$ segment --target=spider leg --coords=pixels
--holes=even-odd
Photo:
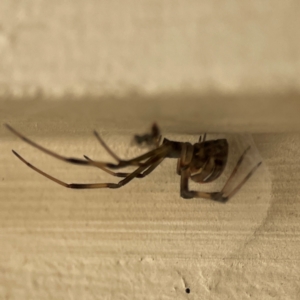
[[[131,173],[118,172],[114,172],[110,170],[109,169],[102,166],[99,166],[97,167],[109,174],[113,176],[120,177],[124,177],[129,176],[127,175]],[[94,161],[88,157],[89,156],[84,155],[84,158],[88,160],[89,161]],[[138,175],[137,177],[139,177]]]
[[[152,157],[147,160],[144,165],[139,167],[133,172],[128,174],[124,179],[117,183],[86,183],[88,184],[80,183],[72,183],[70,184],[62,181],[46,173],[34,166],[28,162],[21,156],[13,150],[12,150],[15,155],[24,163],[29,167],[40,174],[54,182],[58,184],[67,188],[77,189],[81,189],[104,188],[119,188],[123,186],[138,176],[144,177],[151,173],[163,160],[166,157]]]
[[[245,156],[250,149],[251,147],[250,145],[243,153],[240,157],[238,161],[231,174],[227,180],[222,190],[223,191],[224,191],[230,182],[231,180],[234,176],[239,168],[241,164],[244,159]]]
[[[208,134],[204,133],[203,137],[203,141],[202,140],[202,135],[200,135],[199,139],[199,143],[202,141],[203,142],[205,142],[206,139],[206,135]]]
[[[176,171],[177,175],[181,175],[181,158],[178,158],[177,160],[177,164]]]
[[[143,178],[155,169],[162,161],[165,157],[161,158],[157,163],[151,165],[149,168],[142,173],[136,175],[136,178]],[[108,169],[103,167],[98,167],[101,169],[111,175],[118,177],[126,177],[132,173],[117,172],[114,172]],[[90,158],[85,155],[83,156],[88,160],[93,161]]]
[[[161,145],[160,147],[155,149],[135,158],[128,160],[121,160],[116,164],[109,163],[96,161],[92,161],[76,158],[71,158],[60,155],[50,150],[45,148],[29,139],[17,131],[7,124],[4,124],[9,130],[20,138],[27,143],[45,153],[60,160],[70,163],[74,164],[101,167],[106,167],[114,169],[122,168],[128,166],[144,166],[145,163],[140,162],[150,157],[157,156],[166,156],[169,151],[171,150],[169,146],[165,145]],[[107,149],[111,150],[107,146],[104,148],[108,151]]]
[[[190,175],[190,171],[188,167],[181,168],[181,188],[180,186],[181,197],[188,199],[195,198],[203,198],[221,202],[226,202],[238,192],[239,190],[253,174],[256,170],[261,164],[263,162],[260,162],[253,167],[252,169],[244,178],[231,192],[226,195],[224,192],[229,182],[233,177],[236,173],[239,167],[243,160],[245,155],[250,148],[249,146],[242,155],[236,165],[229,178],[225,184],[221,192],[208,192],[192,191],[188,189],[188,182]]]
[[[190,172],[189,168],[182,168],[181,172],[181,176],[180,193],[181,197],[186,199],[197,198],[202,198],[223,202],[227,202],[228,198],[223,197],[222,193],[218,192],[205,192],[189,190],[188,185],[189,178],[190,174]]]
[[[93,132],[97,139],[103,147],[118,163],[122,162],[122,161],[107,145],[101,137],[97,131],[95,131]],[[127,173],[115,173],[111,171],[104,168],[99,167],[99,168],[108,173],[114,176],[121,177],[125,177],[129,174]],[[157,148],[158,148],[162,137],[160,134],[159,136],[155,143],[156,147]],[[90,161],[93,161],[86,156],[84,155],[85,158]],[[136,165],[143,165],[141,164],[140,163]],[[122,175],[125,174],[127,175]]]
[[[176,173],[179,175],[181,175],[181,169],[187,167],[190,161],[192,160],[193,150],[192,146],[187,143],[183,143],[182,146],[180,157],[177,160],[177,164]]]
[[[96,137],[105,150],[118,162],[122,161],[121,160],[107,145],[104,141],[100,136],[97,131],[95,131],[93,132]]]
[[[251,146],[249,146],[243,153],[240,157],[233,170],[231,174],[227,180],[222,190],[222,193],[224,193],[228,185],[237,172],[245,157],[248,151],[250,150]],[[261,164],[259,163],[257,167]],[[249,175],[251,173],[250,171]]]
[[[162,139],[162,135],[159,135],[159,136],[155,144],[156,146],[156,148],[158,148]]]
[[[263,162],[259,162],[259,163],[252,168],[252,169],[245,177],[231,192],[227,194],[227,199],[228,199],[234,196],[239,190],[253,174],[256,170],[262,163]],[[223,195],[225,194],[224,191],[224,187],[222,190]]]

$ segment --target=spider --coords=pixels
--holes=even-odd
[[[159,128],[154,124],[152,128],[152,133],[139,136],[135,136],[137,143],[147,142],[155,144],[155,149],[135,158],[127,160],[122,160],[109,148],[96,131],[94,131],[94,135],[107,152],[117,161],[117,164],[95,161],[84,155],[85,159],[65,157],[43,147],[29,139],[14,129],[9,124],[4,125],[14,134],[30,145],[51,156],[69,163],[97,167],[113,176],[125,178],[117,183],[66,183],[46,173],[29,163],[21,156],[13,150],[12,151],[19,159],[29,167],[47,178],[67,188],[78,189],[107,188],[116,189],[125,185],[135,178],[142,178],[148,175],[166,158],[177,158],[177,174],[181,176],[180,187],[180,196],[185,199],[198,198],[203,198],[225,203],[229,199],[235,195],[261,164],[261,162],[257,163],[237,186],[228,193],[225,192],[228,185],[236,173],[250,147],[247,148],[240,157],[221,191],[217,192],[205,192],[189,190],[188,185],[189,179],[199,183],[208,183],[217,179],[222,173],[226,165],[228,156],[228,143],[226,139],[206,140],[206,135],[200,137],[197,143],[193,144],[186,142],[182,142],[172,141],[164,138],[160,146],[159,144],[161,139]],[[130,173],[115,172],[112,170],[122,168],[129,166],[137,166],[136,170]]]

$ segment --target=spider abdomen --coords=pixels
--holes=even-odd
[[[196,182],[201,183],[205,183],[210,182],[218,178],[222,173],[226,165],[228,156],[228,143],[226,139],[220,139],[218,140],[206,141],[202,143],[198,143],[194,145],[194,154],[190,169],[191,171],[191,179]]]

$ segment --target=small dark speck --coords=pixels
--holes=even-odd
[[[190,293],[190,289],[188,288],[187,287],[185,291],[188,295]]]

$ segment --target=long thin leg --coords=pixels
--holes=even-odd
[[[259,162],[245,177],[228,195],[227,193],[227,199],[232,198],[246,182],[253,174],[256,170],[261,164],[263,162]],[[223,192],[224,188],[223,187],[222,192],[224,195],[225,193]]]
[[[119,188],[123,186],[129,182],[133,179],[140,175],[146,176],[149,174],[163,161],[164,157],[152,157],[146,161],[144,166],[141,166],[131,173],[127,175],[124,179],[117,183],[94,183],[90,184],[90,183],[85,184],[79,183],[73,183],[69,184],[62,181],[46,173],[34,166],[28,162],[22,157],[14,151],[12,152],[24,163],[29,167],[40,174],[62,186],[69,188],[76,189],[81,189],[104,188]]]
[[[188,182],[190,174],[189,168],[183,168],[181,171],[181,188],[180,186],[181,197],[186,198],[184,199],[198,198],[202,198],[209,199],[221,202],[226,202],[238,192],[239,190],[253,174],[256,170],[261,164],[263,162],[259,162],[245,177],[229,194],[225,195],[224,191],[226,184],[227,186],[228,180],[221,192],[207,192],[193,191],[189,190],[188,186]],[[233,171],[234,175],[236,172],[236,167]],[[237,165],[238,167],[240,164],[240,159]],[[229,177],[232,178],[232,176]]]
[[[222,194],[219,192],[213,193],[209,193],[189,190],[189,186],[188,186],[190,174],[190,170],[188,168],[186,169],[183,168],[181,171],[180,186],[180,196],[185,199],[199,198],[203,198],[222,202],[226,202],[229,198],[224,198]]]
[[[177,160],[177,164],[176,171],[177,175],[181,175],[181,158],[178,158]]]
[[[206,139],[206,135],[208,134],[204,133],[203,137],[203,141],[202,140],[202,135],[200,135],[199,139],[199,143],[202,141],[203,142],[205,142]]]
[[[94,131],[94,134],[100,143],[109,154],[118,162],[122,161],[121,160],[107,145],[100,136],[97,131]]]
[[[131,173],[119,172],[114,172],[110,170],[107,168],[101,166],[97,167],[109,174],[116,177],[123,177],[123,178],[129,175]],[[88,160],[89,161],[94,161],[88,157],[89,156],[84,155],[84,158]],[[137,176],[138,178],[140,177],[138,176]]]
[[[111,150],[100,136],[97,131],[94,131],[94,135],[95,135],[97,139],[100,143],[105,149],[117,162],[121,162],[121,159]],[[111,175],[118,177],[125,177],[129,175],[131,173],[118,172],[114,172],[104,167],[100,167],[99,165],[99,168],[108,173]],[[161,141],[162,137],[160,134],[155,142],[156,149],[157,148],[158,148]],[[88,157],[85,154],[84,157],[85,158],[89,161],[94,161]],[[136,177],[138,178],[142,178],[145,176],[140,176],[143,174],[140,174]],[[155,123],[153,126],[157,126]]]
[[[178,175],[181,175],[181,169],[185,167],[189,164],[192,159],[193,153],[193,147],[191,144],[187,143],[182,143],[182,147],[180,156],[177,161],[177,166],[176,171]]]
[[[235,175],[239,168],[245,157],[245,156],[250,149],[251,147],[250,145],[243,153],[240,157],[233,170],[231,174],[227,180],[222,190],[223,193],[226,189],[226,188],[232,179]]]
[[[143,178],[151,172],[161,163],[164,158],[163,158],[157,162],[158,163],[152,165],[146,170],[143,173],[139,174],[136,175],[136,178]],[[126,177],[132,173],[116,172],[114,172],[106,168],[102,167],[99,169],[101,169],[109,174],[113,176],[120,177]],[[90,158],[85,155],[83,156],[88,160],[93,161]]]
[[[159,135],[159,136],[155,144],[156,146],[156,148],[158,148],[162,139],[162,135]]]
[[[107,167],[112,169],[116,169],[121,168],[128,166],[144,166],[144,163],[140,162],[150,157],[157,156],[165,156],[171,150],[169,146],[165,145],[161,145],[159,148],[155,149],[135,158],[128,160],[121,160],[116,164],[109,163],[96,161],[90,161],[82,159],[65,157],[43,147],[24,136],[20,133],[7,124],[5,125],[9,130],[20,138],[27,143],[45,153],[60,160],[70,163],[79,165],[83,165],[101,167]],[[110,148],[107,147],[106,150]]]

